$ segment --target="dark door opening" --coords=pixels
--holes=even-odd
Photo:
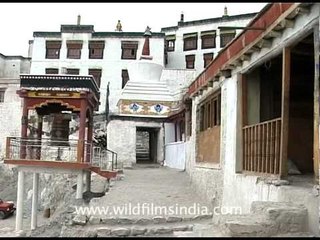
[[[154,128],[149,128],[137,127],[136,134],[136,162],[137,164],[148,163],[157,163],[157,155],[158,133],[158,129]]]
[[[313,174],[313,151],[314,121],[314,45],[313,34],[310,34],[294,46],[291,50],[291,62],[290,85],[289,119],[288,154],[288,158],[289,170],[290,168],[290,162],[294,163],[298,169],[303,174]]]

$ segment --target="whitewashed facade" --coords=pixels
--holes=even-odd
[[[192,21],[179,21],[177,26],[167,27],[162,28],[161,31],[165,33],[167,39],[174,39],[174,51],[167,51],[167,64],[164,66],[169,69],[186,69],[186,55],[195,55],[195,59],[194,68],[198,74],[204,70],[204,54],[209,53],[213,53],[213,57],[214,59],[222,48],[220,39],[221,31],[218,27],[224,27],[228,26],[237,27],[245,27],[256,14],[257,13],[248,13],[239,15],[225,16],[214,18],[208,19],[204,19]],[[184,51],[184,35],[191,34],[195,33],[197,34],[197,49]],[[215,46],[211,48],[202,48],[202,41],[201,37],[202,33],[215,32]],[[241,29],[235,29],[236,35],[243,30]],[[184,18],[182,14],[182,19]]]
[[[1,114],[0,123],[0,151],[2,158],[5,150],[6,138],[8,136],[20,136],[21,118],[21,114],[22,108],[20,97],[16,94],[16,90],[18,90],[20,85],[20,81],[19,74],[25,74],[29,73],[30,69],[30,58],[26,58],[21,56],[7,56],[0,54],[0,116]]]
[[[319,182],[313,182],[315,189],[312,184],[308,179],[308,175],[300,175],[300,182],[295,182],[294,177],[290,179],[288,185],[284,185],[276,181],[277,177],[270,175],[265,175],[253,172],[245,172],[242,168],[242,150],[239,144],[242,138],[242,123],[240,106],[241,98],[239,94],[239,86],[240,82],[239,75],[246,74],[274,58],[282,54],[284,47],[292,48],[310,34],[314,35],[308,43],[315,45],[315,54],[319,54],[319,38],[320,4],[313,4],[301,14],[296,14],[299,10],[290,10],[297,8],[298,4],[291,7],[284,15],[289,16],[294,15],[294,24],[282,30],[282,33],[273,38],[272,44],[252,52],[251,57],[231,70],[231,75],[227,77],[220,75],[211,87],[207,87],[196,94],[192,96],[192,135],[186,140],[186,168],[198,193],[217,206],[228,207],[241,207],[243,213],[249,213],[252,202],[259,201],[292,202],[302,204],[308,208],[308,231],[319,236],[319,193],[316,187]],[[197,110],[201,102],[217,91],[221,91],[221,131],[219,139],[220,143],[220,154],[219,163],[205,163],[197,161],[197,154],[199,146],[196,139],[199,128],[199,114]],[[308,80],[318,82],[319,65],[310,66],[311,71],[315,75]],[[319,124],[319,114],[315,107],[313,114],[315,125]],[[307,54],[295,49],[290,58],[297,58],[297,54]],[[314,158],[315,163],[314,178],[318,170],[316,166],[318,160]],[[314,89],[314,95],[319,91],[319,86]],[[319,57],[315,56],[315,61],[319,61]],[[296,70],[292,69],[293,77]],[[295,140],[291,138],[289,142]]]
[[[117,113],[116,105],[122,88],[122,70],[127,70],[127,66],[132,62],[139,60],[144,42],[143,32],[94,32],[92,25],[89,25],[91,32],[78,30],[76,25],[71,25],[75,28],[74,32],[64,31],[64,25],[61,25],[61,32],[34,32],[34,37],[30,51],[32,59],[30,74],[45,74],[45,68],[59,68],[59,73],[63,73],[68,68],[79,69],[79,75],[88,75],[88,69],[101,69],[100,102],[99,112],[105,112],[106,93],[108,82],[110,82],[109,108],[111,113]],[[163,51],[164,47],[164,33],[153,33],[150,49],[154,52],[154,61],[163,65],[164,61]],[[121,59],[122,50],[121,43],[125,41],[137,42],[136,59]],[[89,41],[104,41],[103,59],[89,59]],[[57,41],[61,41],[60,57],[57,59],[46,59],[46,41]],[[81,55],[80,59],[73,59],[67,58],[67,41],[82,41]],[[79,25],[84,26],[88,27],[88,25]]]

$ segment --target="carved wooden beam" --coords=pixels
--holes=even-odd
[[[281,21],[275,28],[275,30],[281,30],[287,28],[293,28],[294,24],[294,21],[292,20],[285,19]]]
[[[273,43],[269,40],[262,39],[261,41],[257,43],[257,46],[260,48],[270,48],[272,44]]]
[[[273,30],[269,32],[269,34],[268,32],[266,36],[264,36],[264,39],[268,39],[272,38],[281,37],[282,36],[282,32]]]
[[[251,56],[247,54],[244,54],[240,56],[241,61],[250,61],[251,60]]]
[[[225,69],[227,70],[221,70],[222,76],[224,76],[226,78],[230,78],[231,76],[231,70],[229,69]]]

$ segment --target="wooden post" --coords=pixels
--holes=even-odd
[[[282,92],[281,115],[281,132],[280,155],[280,177],[286,177],[288,173],[287,169],[288,149],[288,145],[289,123],[289,112],[290,90],[290,65],[291,61],[290,50],[287,46],[283,49],[282,64]]]
[[[93,135],[93,118],[94,117],[90,116],[88,121],[87,138],[87,151],[86,149],[87,154],[86,158],[86,162],[91,162],[92,156],[91,156],[93,152],[93,141],[92,143]]]
[[[21,138],[20,153],[20,157],[21,159],[25,159],[26,157],[26,143],[23,141],[27,138],[28,120],[28,110],[26,100],[24,97],[23,102],[23,108],[21,122]]]
[[[80,117],[79,138],[77,151],[77,161],[80,162],[84,162],[84,147],[85,137],[86,119],[86,112],[87,106],[86,99],[81,99],[81,104]]]
[[[6,139],[6,159],[9,159],[10,157],[10,153],[11,151],[10,152],[11,144],[10,145],[11,141],[10,142],[11,138],[9,137],[8,137]]]
[[[319,59],[320,49],[320,23],[314,27],[314,54],[315,66],[314,87],[314,148],[313,146],[314,152],[314,156],[313,160],[314,166],[314,173],[316,182],[319,182],[319,170],[320,172],[319,163],[319,158],[320,152],[319,154],[320,149],[319,142],[319,133],[320,135],[319,128],[319,96],[319,79],[320,63]]]
[[[42,137],[43,121],[43,117],[42,115],[38,115],[38,119],[37,134],[38,143],[39,147],[37,148],[37,152],[36,159],[41,159],[41,143]]]
[[[243,74],[237,74],[237,124],[236,131],[237,129],[236,144],[236,165],[235,169],[236,173],[242,172],[244,169],[244,160],[246,151],[244,151],[245,145],[244,141],[243,124],[244,113],[243,110],[244,104],[245,104],[243,100],[243,94],[244,89],[243,88],[244,82],[244,78]]]

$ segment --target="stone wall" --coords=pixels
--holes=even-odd
[[[107,133],[108,149],[109,149],[118,153],[118,162],[123,163],[125,167],[126,165],[130,166],[136,163],[136,127],[151,127],[159,129],[158,134],[157,162],[162,162],[164,159],[164,144],[163,140],[164,128],[162,123],[155,122],[151,120],[144,120],[146,121],[138,120],[126,120],[114,119],[109,122],[107,126]]]

